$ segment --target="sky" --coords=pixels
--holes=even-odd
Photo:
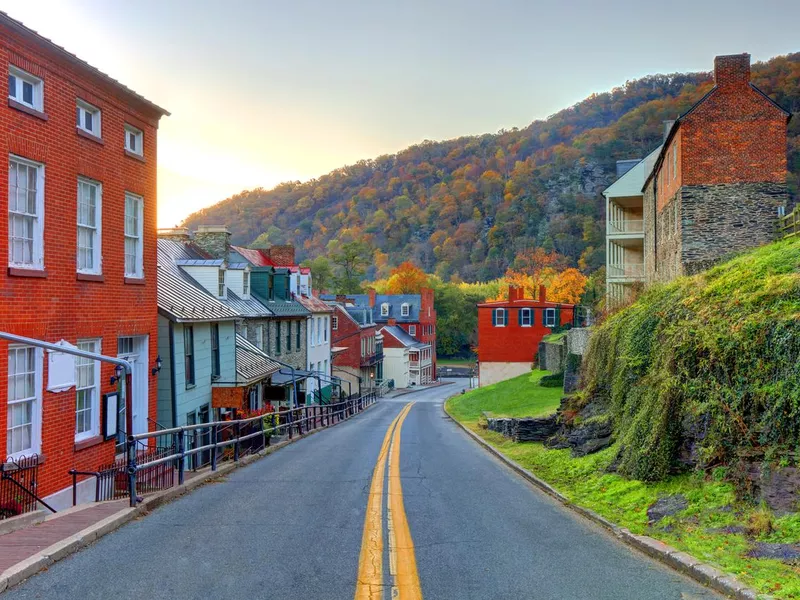
[[[158,226],[173,227],[190,213],[243,190],[314,178],[341,166],[399,150],[426,139],[437,140],[527,126],[585,98],[646,74],[712,70],[714,55],[749,52],[755,61],[800,50],[800,1],[772,0],[746,4],[727,0],[704,0],[660,2],[501,0],[225,0],[39,0],[28,2],[0,0],[0,9],[173,113],[161,121],[158,137]]]

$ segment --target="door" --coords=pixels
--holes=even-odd
[[[148,432],[148,379],[147,374],[148,340],[147,336],[126,336],[118,338],[118,357],[128,361],[132,366],[132,374],[131,378],[133,391],[131,400],[132,414],[132,426],[134,434]],[[123,415],[122,425],[124,430],[126,421],[124,417],[125,405],[123,404],[120,410]]]

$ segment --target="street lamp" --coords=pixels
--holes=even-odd
[[[115,366],[115,375],[110,378],[110,385],[113,386],[119,381],[122,375],[123,367],[119,364]]]

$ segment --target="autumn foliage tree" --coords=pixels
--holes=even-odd
[[[418,294],[422,288],[426,286],[428,281],[428,275],[420,268],[410,261],[405,261],[391,271],[386,290],[390,294]]]
[[[579,302],[586,288],[588,278],[581,273],[578,269],[573,268],[569,268],[556,274],[549,286],[547,288],[547,300],[553,302],[575,304]]]

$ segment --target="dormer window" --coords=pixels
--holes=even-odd
[[[389,314],[389,304],[384,302],[381,306],[380,313],[382,317],[388,316]]]
[[[250,293],[250,271],[244,271],[243,275],[243,279],[242,292],[244,297],[248,297]]]
[[[9,99],[10,99],[30,108],[41,112],[43,109],[43,84],[42,80],[14,66],[9,66]]]
[[[135,127],[126,124],[124,127],[125,133],[125,150],[136,155],[141,156],[143,155],[143,132]]]
[[[408,303],[403,303],[401,306],[401,316],[405,317],[409,316],[410,312],[410,308]]]
[[[225,269],[220,268],[218,272],[218,297],[223,298],[226,296],[225,289],[226,289],[225,284]]]
[[[76,126],[80,129],[96,137],[101,137],[101,113],[100,109],[89,104],[81,100],[77,100],[76,109]]]

